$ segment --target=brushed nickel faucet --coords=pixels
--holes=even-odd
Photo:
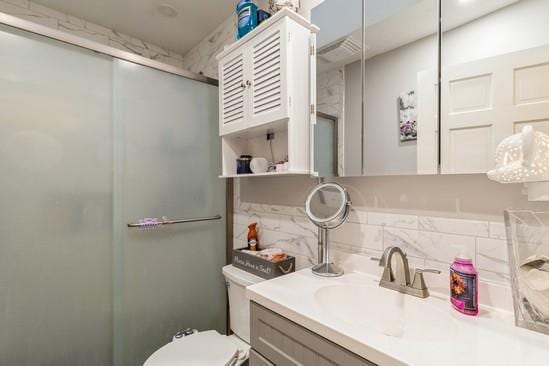
[[[372,258],[372,260],[379,261],[379,265],[384,268],[382,276],[380,281],[379,286],[421,298],[425,298],[429,296],[429,292],[424,279],[423,273],[433,273],[440,274],[441,271],[434,269],[415,269],[414,274],[413,281],[410,281],[410,272],[409,265],[406,253],[401,248],[394,246],[386,248],[381,258]],[[393,270],[392,259],[395,254],[397,257],[397,266],[396,277]]]

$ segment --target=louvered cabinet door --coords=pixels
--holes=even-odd
[[[219,84],[220,102],[220,127],[221,135],[232,133],[246,128],[246,106],[247,102],[246,98],[247,90],[246,81],[248,80],[246,76],[246,48],[237,50],[220,61],[219,66],[220,86]]]
[[[287,88],[287,59],[286,55],[287,49],[287,37],[286,26],[283,21],[279,24],[274,26],[269,30],[264,32],[252,40],[249,48],[251,83],[250,93],[249,97],[250,103],[250,126],[257,126],[267,123],[274,122],[288,118],[288,108],[289,102]]]

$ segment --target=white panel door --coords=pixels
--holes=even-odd
[[[220,135],[223,135],[238,131],[246,128],[247,104],[247,87],[246,83],[249,79],[248,74],[249,66],[247,66],[248,58],[246,47],[239,47],[239,48],[219,62],[219,73],[220,83],[219,87],[220,101]]]
[[[417,73],[418,96],[417,135],[417,174],[422,175],[436,175],[438,172],[438,115],[438,75],[437,70],[428,70]]]
[[[289,102],[288,97],[286,76],[287,74],[287,42],[290,35],[286,30],[286,22],[282,22],[273,26],[271,30],[265,31],[252,40],[249,48],[250,56],[251,91],[249,96],[250,102],[250,119],[249,127],[256,126],[266,123],[279,121],[288,118],[288,106]]]
[[[442,174],[483,173],[494,167],[494,156],[497,145],[506,137],[519,131],[522,126],[529,124],[541,131],[549,131],[549,45],[448,67],[443,70],[442,83],[441,126]]]

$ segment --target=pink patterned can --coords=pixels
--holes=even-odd
[[[460,312],[469,315],[477,316],[478,312],[478,273],[473,264],[471,259],[464,257],[459,257],[455,259],[450,268],[450,299],[453,307]]]

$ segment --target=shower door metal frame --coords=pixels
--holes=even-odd
[[[194,73],[184,69],[154,60],[129,52],[125,51],[87,39],[29,21],[4,13],[0,12],[0,24],[12,27],[46,37],[69,44],[92,50],[92,51],[130,62],[187,78],[193,80],[211,85],[218,86],[218,80]]]

